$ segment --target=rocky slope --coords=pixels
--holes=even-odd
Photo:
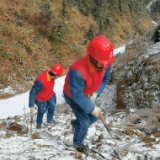
[[[121,155],[122,160],[149,159],[159,160],[160,131],[155,128],[156,124],[158,124],[158,120],[156,112],[152,112],[152,115],[150,114],[151,110],[136,110],[138,111],[130,110],[128,113],[124,110],[118,110],[114,108],[115,104],[114,96],[116,93],[115,86],[109,86],[98,100],[101,105],[100,105],[103,109],[103,115],[108,126],[111,130],[112,139],[105,128],[100,120],[89,128],[87,135],[84,142],[92,151],[90,152],[88,156],[75,151],[75,150],[72,146],[73,130],[70,124],[70,121],[75,118],[72,112],[70,107],[65,103],[56,107],[54,118],[59,123],[56,125],[48,125],[46,122],[46,112],[43,120],[43,125],[41,130],[36,130],[36,120],[37,108],[34,109],[34,114],[32,128],[31,125],[31,118],[30,114],[25,114],[21,116],[8,117],[7,119],[0,119],[0,159],[7,160],[74,160],[78,159],[85,160],[100,160],[104,159],[109,160],[116,160],[118,159],[114,153],[113,149]],[[105,110],[104,106],[108,106]]]
[[[154,108],[159,107],[160,95],[160,65],[159,67],[160,61],[160,45],[159,38],[155,37],[160,37],[159,33],[160,31],[159,29],[160,27],[156,27],[152,36],[149,36],[152,38],[145,38],[147,37],[139,38],[134,40],[130,43],[126,45],[126,50],[125,54],[117,56],[114,65],[112,72],[112,82],[116,83],[117,87],[117,107],[120,108]]]

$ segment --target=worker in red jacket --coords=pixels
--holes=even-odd
[[[63,67],[61,65],[57,64],[50,68],[52,69],[46,71],[38,77],[35,81],[29,94],[29,106],[31,110],[31,114],[33,114],[33,110],[34,106],[35,103],[38,107],[37,122],[37,129],[41,129],[42,122],[44,113],[45,113],[45,106],[48,110],[47,115],[47,122],[56,124],[56,122],[53,118],[56,102],[56,95],[54,91],[53,92],[54,84],[54,80],[61,75],[63,71]]]
[[[88,54],[81,58],[71,65],[68,72],[66,77],[63,91],[65,100],[70,106],[72,110],[75,115],[76,119],[71,121],[72,126],[75,128],[74,136],[73,138],[74,146],[78,151],[87,153],[87,147],[83,143],[88,130],[89,126],[98,120],[101,109],[95,104],[95,100],[98,95],[99,97],[107,85],[109,81],[111,73],[110,71],[111,67],[111,63],[114,61],[113,52],[113,46],[109,39],[102,35],[101,35],[92,39],[89,43],[86,50]]]

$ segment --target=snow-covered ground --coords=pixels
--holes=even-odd
[[[28,103],[29,95],[29,91],[22,94],[17,95],[11,98],[0,100],[0,118],[6,118],[10,116],[19,115],[23,115],[25,110],[26,114],[27,113],[29,112]],[[62,104],[64,101],[64,99],[62,95],[63,93],[63,88],[65,76],[58,78],[55,82],[54,91],[56,92],[57,98],[57,104]],[[118,55],[116,54],[121,54],[125,52],[125,45],[119,48],[114,50],[114,56]],[[9,86],[8,87],[2,90],[0,90],[0,93],[13,93],[13,95],[15,91]]]
[[[149,143],[145,143],[142,139],[146,136],[145,133],[137,129],[132,129],[132,127],[127,128],[127,126],[131,125],[128,117],[134,117],[134,112],[129,113],[124,111],[119,111],[114,108],[115,104],[114,95],[116,94],[116,90],[115,86],[108,86],[100,98],[98,98],[98,102],[103,110],[104,117],[106,122],[111,129],[111,134],[113,138],[111,138],[103,124],[100,120],[93,125],[89,128],[87,136],[84,142],[92,151],[87,157],[85,154],[79,154],[75,150],[72,146],[73,130],[70,124],[70,121],[75,118],[75,117],[70,108],[66,103],[57,106],[55,112],[54,118],[59,124],[50,126],[46,122],[46,113],[45,113],[41,130],[36,130],[36,117],[37,109],[35,106],[34,113],[34,122],[32,126],[32,139],[31,136],[31,117],[29,113],[0,120],[0,159],[7,160],[45,160],[75,160],[78,154],[81,160],[99,160],[104,159],[111,160],[116,159],[113,149],[120,154],[122,160],[135,160],[139,159],[143,160],[146,156],[148,160],[149,159],[157,160],[160,155],[159,151],[160,149],[160,139],[151,135],[151,140],[155,139],[156,140]],[[8,129],[11,123],[15,122],[20,125],[25,126],[29,128],[28,133],[21,135],[17,133]],[[143,121],[138,124],[140,126],[146,123]],[[104,106],[107,106],[107,110],[104,109]],[[5,122],[6,126],[1,126]],[[96,153],[92,153],[94,149]],[[38,136],[38,139],[33,139]]]
[[[88,131],[87,136],[84,143],[93,151],[87,155],[77,153],[73,147],[71,146],[74,132],[69,122],[75,117],[70,108],[64,101],[62,94],[62,92],[65,76],[56,80],[55,88],[54,89],[57,95],[58,102],[55,111],[54,118],[59,124],[50,126],[46,123],[46,112],[43,121],[43,125],[41,130],[36,130],[36,118],[37,108],[34,109],[33,125],[31,127],[31,118],[28,106],[28,98],[29,92],[24,93],[4,100],[0,100],[0,160],[70,160],[76,160],[79,155],[79,159],[84,160],[102,160],[100,159],[116,160],[116,158],[113,149],[118,152],[122,160],[156,160],[160,159],[160,138],[153,135],[147,135],[142,126],[146,124],[145,118],[136,124],[129,120],[133,118],[141,111],[136,111],[132,110],[128,111],[115,109],[116,103],[116,87],[113,85],[107,86],[101,97],[97,98],[98,105],[102,108],[104,117],[107,124],[111,129],[112,139],[103,124],[100,120],[90,127]],[[9,130],[9,126],[14,122],[24,127],[28,127],[28,133],[20,135],[17,131]],[[119,49],[115,50],[114,55],[125,52],[125,45]],[[39,138],[35,138],[37,135]]]
[[[0,118],[6,118],[10,116],[21,115],[23,115],[25,111],[27,114],[30,111],[28,106],[29,98],[29,91],[26,92],[7,99],[0,100]],[[55,80],[54,92],[55,91],[57,95],[57,104],[60,104],[64,102],[64,97],[63,99],[62,93],[64,82],[65,76],[64,76]],[[4,92],[10,93],[8,92],[14,92],[8,86],[7,89],[4,89]]]
[[[116,56],[118,54],[123,54],[125,52],[125,48],[126,46],[125,45],[116,49],[114,49],[114,54],[112,55]]]

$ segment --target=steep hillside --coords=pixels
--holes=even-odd
[[[1,0],[0,3],[0,49],[0,90],[10,85],[13,88],[17,91],[17,93],[23,92],[30,88],[31,84],[27,81],[33,81],[36,77],[38,75],[56,63],[63,65],[65,69],[64,73],[65,75],[69,66],[77,59],[85,54],[86,54],[85,47],[89,40],[94,36],[101,34],[103,34],[111,39],[115,47],[116,48],[130,41],[134,37],[146,34],[152,27],[151,20],[145,12],[144,10],[145,6],[149,1],[140,0],[132,1],[133,0],[127,1],[126,0],[120,1],[115,0],[113,1],[96,1],[86,0],[88,1],[72,0],[22,0]],[[1,94],[0,97],[5,98],[12,95]]]
[[[159,21],[160,17],[160,0],[155,0],[151,1],[146,7],[146,11],[151,15],[149,16],[155,21]]]
[[[123,55],[119,55],[115,57],[115,62],[113,68],[111,82],[112,83],[116,84],[117,88],[117,108],[121,109],[124,108],[130,109],[131,108],[150,108],[155,109],[159,108],[160,96],[160,90],[159,92],[160,84],[160,48],[160,24],[158,24],[148,37],[143,37],[134,39],[132,42],[126,45],[126,53]]]

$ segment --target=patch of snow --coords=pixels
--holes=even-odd
[[[116,49],[114,49],[114,51],[113,55],[115,56],[119,54],[123,54],[125,51],[125,45]]]
[[[147,53],[149,56],[157,54],[160,54],[160,42],[158,42],[154,44],[147,49]]]
[[[17,92],[16,90],[15,92],[11,86],[8,86],[8,87],[4,89],[0,89],[0,94],[6,94],[7,93],[12,94],[16,94]]]
[[[154,25],[155,26],[159,25],[158,24],[158,23],[152,20],[152,22]]]
[[[17,115],[22,115],[29,112],[30,110],[28,106],[29,96],[29,91],[26,92],[7,99],[4,99],[0,100],[0,116],[1,120],[3,118],[11,117]],[[62,77],[56,79],[54,89],[55,93],[56,91],[57,99],[57,104],[61,104],[65,101],[62,95],[63,93],[63,88],[65,77],[66,76],[62,76]],[[3,93],[13,93],[12,88],[10,86],[6,88],[8,89],[3,90]]]

